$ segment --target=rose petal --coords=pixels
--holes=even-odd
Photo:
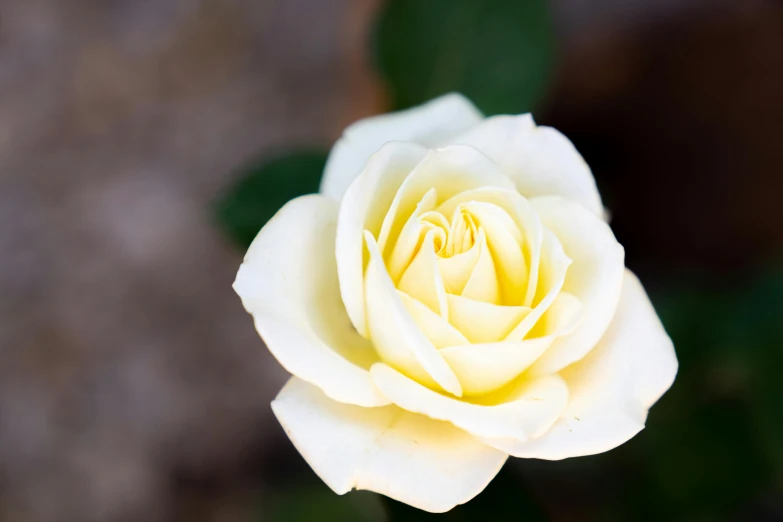
[[[631,271],[626,269],[620,306],[628,308],[626,330],[635,334],[632,362],[636,396],[641,405],[649,409],[672,385],[678,370],[678,362],[673,345],[638,278]],[[613,321],[624,320],[621,316]]]
[[[581,312],[581,305],[575,297],[562,291],[539,321],[534,331],[538,335],[534,338],[513,342],[504,341],[495,343],[456,345],[441,349],[440,352],[458,377],[465,395],[470,396],[482,395],[497,390],[512,381],[534,363],[551,345],[557,336],[564,335],[573,330],[577,323]]]
[[[446,141],[451,137],[472,127],[482,120],[482,116],[472,103],[460,94],[452,93],[440,97],[420,106],[394,113],[375,116],[359,120],[345,129],[343,135],[332,148],[325,168],[320,192],[339,201],[348,187],[364,168],[370,156],[377,151],[386,143],[392,141],[406,141],[419,143],[427,147],[433,147]]]
[[[286,204],[266,225],[252,243],[238,272],[234,287],[245,308],[254,318],[256,328],[270,351],[287,371],[323,389],[328,396],[338,401],[365,406],[379,406],[390,402],[372,385],[367,368],[378,359],[371,344],[353,330],[340,297],[335,264],[334,243],[338,204],[325,196],[311,195],[295,199]]]
[[[451,143],[472,145],[491,157],[514,181],[520,193],[526,197],[561,195],[579,202],[599,216],[603,214],[601,200],[592,174],[588,166],[569,140],[554,128],[536,126],[530,114],[516,116],[496,116],[488,118],[451,141]]]
[[[371,157],[363,172],[347,190],[340,205],[336,242],[337,271],[339,278],[341,296],[348,314],[356,330],[366,338],[368,334],[365,313],[364,286],[364,273],[368,260],[363,247],[363,233],[366,229],[376,234],[400,185],[410,172],[427,154],[427,150],[417,144],[393,142],[385,145]]]
[[[419,219],[421,215],[433,209],[437,201],[437,193],[434,187],[426,192],[403,227],[397,240],[387,263],[387,268],[393,281],[397,282],[412,260],[423,239],[424,229]]]
[[[498,341],[505,337],[531,310],[530,308],[519,306],[504,306],[487,303],[448,293],[447,297],[449,312],[449,321],[457,329],[472,343],[486,343]]]
[[[422,414],[434,419],[451,422],[457,427],[479,437],[504,438],[521,441],[545,432],[558,418],[566,406],[568,398],[568,389],[564,381],[558,376],[549,376],[516,385],[511,392],[503,396],[505,402],[488,405],[470,403],[442,395],[423,386],[383,363],[377,363],[370,369],[375,384],[398,406],[410,412]]]
[[[502,304],[511,305],[520,304],[524,299],[524,291],[527,284],[528,271],[521,246],[522,240],[522,232],[505,210],[495,204],[476,201],[470,201],[462,204],[458,207],[471,215],[479,227],[485,231],[487,242],[494,261],[500,283],[500,291],[502,298]]]
[[[398,289],[408,294],[427,306],[432,310],[442,316],[445,320],[449,320],[449,312],[443,279],[438,269],[437,257],[433,244],[433,232],[426,234],[419,251],[403,274],[398,285]]]
[[[522,444],[494,441],[487,442],[518,457],[557,460],[570,457],[595,454],[610,450],[626,442],[643,428],[648,408],[671,386],[677,371],[677,363],[672,344],[640,283],[630,271],[626,271],[620,304],[615,317],[597,347],[582,360],[562,372],[571,393],[568,407],[560,419],[546,434]]]
[[[469,190],[456,195],[441,204],[435,211],[451,216],[459,205],[469,202],[478,201],[492,204],[502,208],[515,223],[520,231],[523,239],[522,249],[527,265],[526,287],[523,299],[518,303],[512,303],[531,307],[536,293],[540,260],[540,254],[543,230],[538,217],[529,202],[514,189],[510,190],[496,187],[481,187],[476,189]]]
[[[479,231],[479,236],[474,244],[467,250],[455,255],[448,257],[438,257],[438,269],[444,281],[444,285],[448,292],[461,295],[477,263],[482,246],[481,245],[486,243],[483,231]]]
[[[531,199],[531,203],[536,210],[543,224],[557,236],[566,254],[573,260],[562,288],[577,297],[584,306],[583,317],[577,329],[569,335],[558,339],[530,371],[540,375],[554,373],[585,356],[595,345],[606,330],[615,313],[622,286],[624,269],[624,250],[616,240],[609,226],[601,219],[578,203],[556,196]]]
[[[365,239],[370,256],[366,277],[366,297],[368,325],[373,345],[382,360],[403,371],[420,381],[432,386],[437,386],[457,396],[461,396],[462,390],[457,377],[431,342],[424,334],[407,311],[385,268],[377,245],[372,235],[366,231]]]
[[[404,224],[426,192],[435,187],[440,199],[445,200],[463,191],[486,186],[503,188],[514,190],[514,185],[495,163],[474,148],[465,146],[451,146],[442,149],[430,150],[426,157],[414,169],[403,182],[394,198],[384,219],[378,238],[378,244],[382,254],[387,255],[397,239]]]
[[[541,259],[538,277],[536,297],[534,298],[532,311],[524,317],[516,327],[507,335],[505,340],[514,342],[523,340],[533,329],[564,288],[564,284],[572,261],[565,253],[561,244],[551,231],[544,229],[542,234]]]
[[[506,455],[477,441],[474,437],[448,423],[413,414],[396,407],[364,408],[333,402],[313,387],[293,377],[272,403],[272,409],[294,445],[318,476],[337,494],[343,494],[354,488],[374,491],[428,512],[444,512],[470,500],[484,489],[505,463]]]
[[[436,348],[440,348],[450,346],[468,344],[468,339],[445,319],[414,298],[402,292],[398,291],[404,305],[408,312],[427,338],[431,341]]]
[[[477,242],[478,244],[478,258],[468,280],[463,289],[460,295],[466,298],[478,301],[495,304],[500,304],[500,292],[497,275],[494,262],[486,241],[486,234],[480,229]]]

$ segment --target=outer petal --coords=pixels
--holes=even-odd
[[[323,389],[328,396],[338,401],[365,406],[377,406],[390,403],[372,384],[367,369],[377,358],[371,345],[354,331],[340,299],[334,255],[334,242],[337,217],[337,204],[326,196],[312,195],[295,199],[286,204],[264,227],[253,242],[237,275],[234,288],[241,298],[245,308],[254,318],[256,328],[269,349],[287,371]]]
[[[609,226],[601,219],[576,202],[557,196],[532,199],[531,203],[536,210],[543,224],[557,236],[565,252],[573,261],[568,270],[562,289],[575,295],[583,304],[583,316],[579,326],[572,333],[557,340],[531,370],[536,374],[547,374],[556,372],[585,356],[595,345],[606,330],[615,313],[623,282],[624,264],[624,249],[616,240]]]
[[[518,116],[496,116],[485,119],[479,124],[451,141],[456,144],[466,144],[474,146],[492,158],[513,179],[519,190],[525,197],[552,195],[561,195],[579,202],[598,215],[602,215],[603,210],[600,197],[592,174],[588,166],[569,140],[554,128],[536,126],[530,114]]]
[[[383,363],[376,363],[370,371],[376,384],[395,404],[408,411],[423,414],[433,419],[447,421],[476,436],[506,438],[518,442],[543,434],[561,415],[568,402],[568,389],[564,381],[558,376],[547,376],[510,385],[511,389],[499,396],[503,400],[486,404],[470,403],[442,395],[419,384]]]
[[[562,372],[570,391],[570,402],[562,417],[545,435],[522,444],[512,444],[495,441],[486,441],[518,457],[557,460],[570,457],[594,454],[610,450],[630,439],[643,428],[648,408],[671,386],[677,371],[677,362],[671,342],[638,280],[632,273],[626,271],[620,304],[615,318],[597,347],[583,360]]]
[[[364,337],[368,336],[365,312],[364,289],[364,273],[368,260],[363,247],[363,234],[366,229],[376,234],[400,185],[410,172],[427,154],[427,149],[412,143],[391,142],[387,144],[372,157],[364,170],[347,191],[340,206],[336,243],[337,270],[339,278],[341,295],[348,314],[355,328]]]
[[[468,434],[450,424],[407,412],[394,406],[370,409],[332,402],[317,389],[293,377],[272,404],[273,410],[294,445],[317,474],[336,493],[343,494],[354,488],[375,491],[428,512],[444,512],[471,499],[483,490],[501,468],[507,456],[502,452],[484,445]]]
[[[469,100],[456,92],[442,96],[423,105],[399,112],[375,116],[360,120],[346,128],[342,136],[335,144],[328,159],[321,185],[321,192],[339,201],[348,187],[359,174],[372,154],[381,148],[384,143],[391,141],[411,141],[430,147],[444,143],[450,138],[474,126],[482,120],[482,115]]]
[[[632,360],[636,396],[641,405],[649,409],[672,385],[678,370],[678,363],[673,345],[654,309],[640,281],[630,270],[626,270],[624,280],[623,295],[620,306],[627,307],[632,310],[629,321],[634,323],[625,327],[636,335]]]

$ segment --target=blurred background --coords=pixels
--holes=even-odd
[[[783,521],[783,141],[783,3],[771,0],[71,0],[0,0],[0,522],[169,522],[501,520],[540,521]],[[267,352],[230,287],[246,246],[267,218],[289,197],[316,190],[325,155],[345,125],[360,117],[413,105],[447,91],[462,90],[487,114],[532,112],[539,123],[557,127],[572,139],[593,169],[629,265],[644,281],[679,353],[680,373],[673,387],[651,411],[646,431],[608,454],[556,462],[512,459],[484,494],[444,516],[429,515],[366,492],[334,496],[298,456],[268,407],[287,376]]]

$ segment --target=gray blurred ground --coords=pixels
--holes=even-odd
[[[286,378],[261,344],[230,285],[243,254],[225,241],[211,223],[210,204],[231,181],[237,167],[261,152],[294,143],[328,143],[352,109],[345,106],[353,93],[341,29],[353,6],[344,2],[233,2],[202,0],[115,1],[3,0],[0,13],[0,520],[168,520],[172,515],[168,495],[170,472],[208,474],[234,465],[265,444],[272,422],[268,403]]]
[[[282,438],[267,405],[287,377],[263,348],[230,285],[243,255],[223,238],[211,222],[210,204],[233,180],[237,168],[259,154],[297,144],[328,146],[347,122],[380,108],[380,97],[364,62],[365,32],[375,2],[327,0],[246,1],[194,0],[0,0],[0,521],[250,520],[254,503],[263,500],[263,483],[243,491],[241,484],[218,499],[183,500],[172,485],[174,477],[229,477]],[[554,5],[564,42],[595,41],[605,24],[635,24],[699,2],[643,2],[562,0]]]

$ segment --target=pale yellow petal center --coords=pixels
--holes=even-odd
[[[391,285],[384,289],[368,280],[367,291],[397,292],[382,299],[402,304],[396,310],[396,328],[381,327],[391,319],[379,314],[378,296],[366,296],[371,337],[382,361],[425,386],[438,391],[477,396],[492,393],[516,379],[542,355],[556,337],[568,332],[578,321],[581,311],[577,297],[570,295],[560,298],[570,261],[557,237],[543,226],[531,204],[505,181],[495,165],[471,150],[459,148],[456,158],[448,148],[432,152],[409,174],[395,194],[385,199],[392,202],[380,227],[366,232],[379,249],[374,270],[387,270]],[[463,168],[457,159],[468,159]],[[415,341],[415,346],[397,346]],[[406,330],[416,327],[418,334]]]

